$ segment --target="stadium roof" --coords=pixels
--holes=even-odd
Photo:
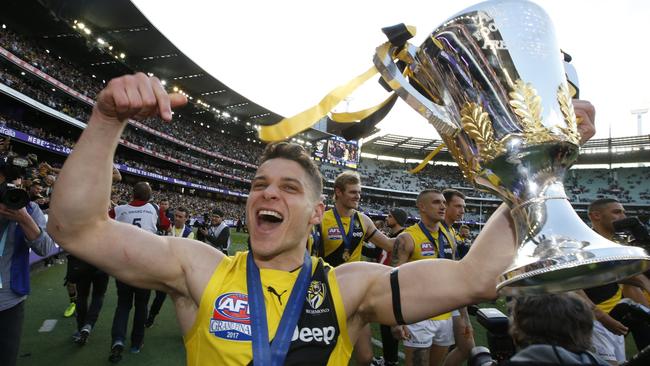
[[[623,137],[608,139],[597,139],[588,141],[582,148],[578,163],[583,164],[635,163],[643,162],[650,163],[650,135]],[[438,140],[389,134],[376,137],[364,142],[361,152],[377,155],[399,157],[407,159],[421,159],[443,142]],[[434,160],[443,161],[453,161],[445,147]]]
[[[98,1],[76,0],[10,0],[3,3],[2,21],[22,34],[39,40],[50,49],[64,55],[93,74],[104,75],[107,79],[137,70],[153,74],[166,81],[168,88],[177,87],[191,96],[194,106],[182,112],[208,116],[206,112],[215,112],[212,108],[228,113],[231,117],[220,119],[232,122],[244,129],[246,121],[253,125],[275,123],[282,117],[239,94],[206,72],[181,52],[144,17],[140,11],[128,0],[108,0]],[[207,47],[228,48],[228,42],[215,36]],[[312,129],[301,136],[307,140],[315,140],[323,135]],[[79,52],[80,47],[86,47],[89,52]],[[83,28],[75,27],[75,23],[83,23]],[[211,108],[198,103],[199,99]]]

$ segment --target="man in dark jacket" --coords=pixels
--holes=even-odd
[[[224,221],[224,212],[216,207],[212,212],[210,227],[198,229],[205,236],[205,242],[221,251],[227,255],[230,244],[230,235],[229,228]]]

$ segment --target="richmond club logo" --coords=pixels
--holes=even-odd
[[[232,292],[220,295],[214,303],[213,316],[210,322],[210,332],[217,337],[229,340],[240,341],[251,341],[251,326],[249,309],[248,304],[248,298],[246,294]]]
[[[324,283],[320,281],[312,281],[308,289],[307,294],[307,300],[312,309],[318,309],[323,303],[326,296],[326,288]]]

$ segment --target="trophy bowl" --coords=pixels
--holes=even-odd
[[[497,288],[501,294],[512,295],[568,291],[617,281],[649,269],[650,257],[642,248],[617,244],[600,236],[589,228],[574,211],[564,191],[563,180],[565,173],[578,157],[580,136],[577,130],[577,122],[563,66],[563,58],[555,36],[552,22],[542,8],[532,2],[517,0],[498,0],[477,4],[455,15],[435,29],[419,48],[411,45],[397,46],[387,43],[377,48],[374,61],[384,80],[398,95],[423,116],[436,128],[466,179],[479,189],[494,193],[509,205],[515,224],[519,246],[514,263],[502,274]],[[395,63],[395,58],[407,65],[401,70]]]

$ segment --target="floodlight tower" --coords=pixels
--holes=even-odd
[[[642,135],[643,125],[642,123],[643,119],[643,115],[648,113],[648,108],[643,108],[645,109],[637,109],[631,110],[631,114],[636,115],[638,127],[637,131],[637,135]]]

